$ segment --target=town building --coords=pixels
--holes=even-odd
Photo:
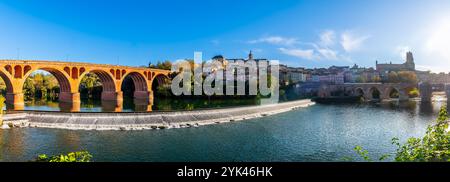
[[[415,64],[412,52],[407,52],[406,55],[406,62],[402,64],[392,64],[392,62],[384,64],[379,64],[377,60],[376,63],[376,72],[377,70],[380,74],[383,80],[384,79],[387,77],[390,72],[407,71],[416,71],[415,68]]]

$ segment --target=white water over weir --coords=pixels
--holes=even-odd
[[[49,112],[27,112],[16,114],[8,114],[3,117],[4,121],[4,126],[15,127],[31,127],[52,128],[76,130],[139,130],[156,129],[177,128],[196,127],[204,125],[238,121],[266,116],[281,113],[315,104],[310,100],[300,100],[270,105],[252,106],[231,108],[191,111],[163,112],[137,113],[71,113]]]

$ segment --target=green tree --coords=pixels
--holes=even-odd
[[[59,84],[57,80],[53,75],[49,74],[45,75],[44,76],[44,86],[46,89],[46,98],[48,99],[55,100],[56,98],[57,92],[59,92]]]
[[[24,94],[27,99],[34,98],[35,96],[35,91],[34,80],[30,77],[26,79],[24,83]]]
[[[156,65],[155,65],[150,62],[148,67],[150,68],[161,69],[167,70],[171,70],[172,65],[171,61],[167,60],[163,62],[159,61],[158,61]]]
[[[360,83],[366,83],[367,81],[366,77],[362,76],[358,76],[357,78],[356,76],[355,82]]]
[[[372,78],[372,82],[376,83],[381,82],[381,77],[377,75],[374,75]]]
[[[399,73],[398,71],[398,76],[399,82],[404,83],[409,83],[416,84],[418,82],[416,73],[415,72],[407,71],[400,71]]]
[[[450,162],[450,134],[448,129],[449,123],[448,124],[449,117],[447,111],[447,106],[442,106],[435,124],[428,126],[425,136],[418,138],[413,137],[408,139],[405,144],[400,144],[399,139],[394,137],[391,143],[397,146],[395,157],[395,161],[400,162]],[[368,152],[358,145],[355,150],[359,156],[360,156],[366,161],[372,161],[370,157],[368,157]],[[380,161],[387,159],[388,155],[383,155],[380,159]]]
[[[170,61],[167,60],[163,62],[158,65],[158,68],[161,69],[167,70],[171,70],[172,64]]]
[[[88,93],[88,97],[92,99],[94,88],[100,85],[101,83],[100,79],[97,75],[92,73],[87,73],[82,79],[80,83],[82,89],[86,89]]]
[[[427,131],[424,137],[420,138],[409,138],[405,144],[401,145],[398,139],[394,138],[392,142],[398,147],[397,152],[395,158],[396,161],[405,162],[422,162],[445,161],[450,162],[450,135],[448,131],[448,119],[449,119],[446,106],[443,106],[440,111],[437,119],[435,124],[428,127]]]
[[[5,94],[6,92],[6,85],[3,79],[0,77],[0,92],[1,94]]]
[[[28,99],[35,99],[33,98],[42,99],[56,99],[57,93],[58,91],[59,93],[59,84],[57,80],[54,76],[50,74],[40,73],[35,73],[26,78],[26,79],[23,86],[25,98]]]
[[[399,78],[397,73],[395,72],[389,72],[388,75],[388,82],[391,83],[397,83],[399,82]]]

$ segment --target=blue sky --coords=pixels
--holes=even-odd
[[[205,59],[220,54],[228,58],[246,57],[249,50],[253,50],[255,57],[273,59],[292,66],[315,67],[327,67],[333,65],[349,65],[374,66],[375,61],[401,63],[404,52],[409,50],[413,51],[418,68],[422,70],[443,71],[450,72],[450,1],[361,0],[309,0],[305,1],[283,0],[213,0],[209,1],[191,0],[142,1],[132,0],[125,1],[103,0],[94,1],[80,0],[38,0],[21,1],[13,0],[0,0],[0,59],[14,59],[53,60],[90,62],[138,66],[161,60],[174,60],[193,57],[193,51],[202,51]]]

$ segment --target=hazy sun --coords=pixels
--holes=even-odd
[[[443,17],[430,27],[428,38],[426,44],[426,50],[430,53],[435,55],[433,56],[437,56],[446,59],[440,61],[446,61],[446,62],[450,61],[450,16],[445,16],[447,17]]]

